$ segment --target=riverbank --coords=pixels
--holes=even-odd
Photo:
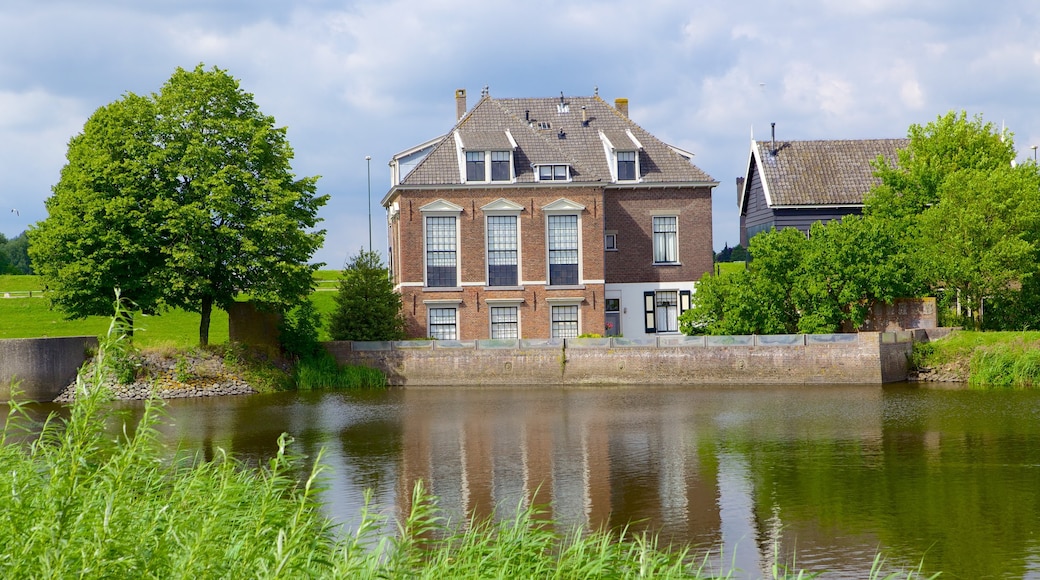
[[[247,375],[237,364],[229,364],[228,357],[215,350],[191,349],[186,350],[164,349],[143,352],[135,357],[135,380],[124,384],[110,376],[103,384],[117,400],[144,400],[154,397],[164,399],[255,394],[261,390],[252,385]],[[69,403],[75,400],[75,381],[64,389],[54,402]]]
[[[983,332],[958,330],[943,338],[927,342],[916,342],[913,347],[909,380],[924,382],[960,382],[983,388],[992,386],[1024,388],[1040,386],[1040,332],[1034,331],[1012,332]]]

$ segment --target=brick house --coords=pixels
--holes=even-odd
[[[691,163],[692,154],[663,143],[628,118],[627,99],[618,99],[613,107],[598,97],[495,99],[485,91],[472,110],[467,111],[465,90],[456,91],[457,124],[445,135],[398,153],[391,162],[391,188],[381,202],[388,216],[389,260],[393,281],[402,298],[408,336],[458,340],[574,337],[586,333],[633,336],[677,331],[676,317],[689,303],[695,282],[712,267],[711,191],[718,183]]]
[[[807,234],[812,223],[839,219],[845,215],[862,213],[864,197],[880,180],[874,176],[873,162],[880,156],[891,162],[895,159],[897,150],[908,146],[908,138],[861,140],[752,141],[746,175],[737,179],[738,205],[740,220],[740,244],[746,248],[750,238],[759,232],[794,227]]]

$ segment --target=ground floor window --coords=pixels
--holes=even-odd
[[[621,330],[620,325],[621,321],[621,309],[620,304],[621,300],[618,298],[606,298],[604,302],[605,318],[605,336],[621,336]]]
[[[551,307],[551,336],[554,338],[576,338],[578,335],[578,319],[579,307],[576,305],[560,305]]]
[[[428,332],[430,338],[445,340],[457,340],[458,335],[457,330],[457,312],[455,308],[429,308],[429,321]]]
[[[490,307],[491,333],[491,339],[519,339],[518,314],[518,308],[514,306],[507,307]]]
[[[660,290],[644,292],[644,305],[646,325],[645,333],[678,332],[678,318],[681,313],[690,307],[691,292],[687,290]]]

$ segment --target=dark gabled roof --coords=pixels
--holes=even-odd
[[[774,145],[772,141],[753,141],[748,173],[740,203],[741,209],[745,207],[753,170],[759,172],[767,200],[771,207],[786,206],[858,206],[863,204],[865,194],[881,182],[874,175],[873,162],[881,155],[891,162],[895,160],[897,150],[908,146],[908,138],[896,139],[789,141],[775,142],[776,152],[772,151]]]
[[[599,97],[563,97],[567,112],[560,111],[561,98],[536,98],[500,99],[484,96],[434,148],[429,155],[402,179],[401,185],[410,186],[462,184],[456,145],[456,133],[465,146],[489,145],[499,149],[508,140],[507,131],[516,144],[514,165],[517,183],[532,183],[536,181],[533,166],[547,164],[569,164],[573,182],[611,182],[611,172],[601,132],[619,149],[640,146],[640,170],[643,183],[683,183],[714,184],[714,180],[671,147],[654,137]],[[582,108],[589,122],[583,124]]]

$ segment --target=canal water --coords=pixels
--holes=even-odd
[[[211,455],[220,447],[252,462],[272,456],[280,432],[294,436],[293,451],[313,459],[324,448],[326,512],[349,531],[368,488],[379,510],[392,516],[408,509],[412,485],[421,478],[437,497],[445,514],[459,523],[474,517],[509,518],[519,505],[544,504],[562,529],[577,525],[652,531],[662,539],[711,552],[710,567],[740,568],[737,578],[769,577],[773,561],[794,562],[797,568],[827,572],[823,578],[864,578],[878,553],[886,558],[886,568],[944,572],[942,578],[1040,578],[1040,391],[998,391],[841,385],[837,386],[449,388],[393,389],[381,392],[297,393],[170,401],[164,434],[181,445]]]

